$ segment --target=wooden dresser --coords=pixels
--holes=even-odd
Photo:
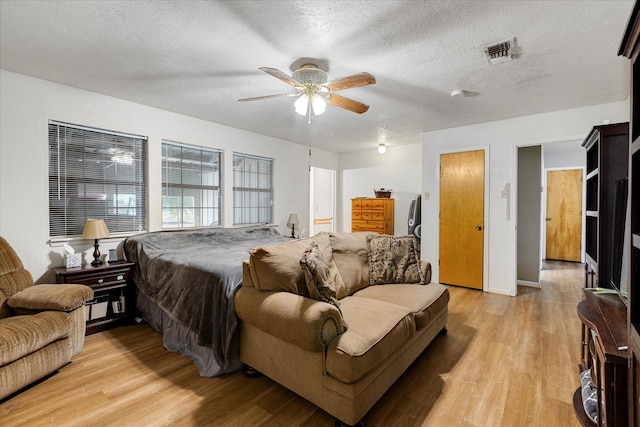
[[[394,235],[394,199],[388,198],[354,198],[352,201],[352,232],[365,231],[371,231],[383,234]]]

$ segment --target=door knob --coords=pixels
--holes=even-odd
[[[476,225],[475,229],[479,231],[482,230],[482,226],[480,225]]]
[[[552,218],[548,217],[544,219],[546,220],[544,221],[551,221]]]

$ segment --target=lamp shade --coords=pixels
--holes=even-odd
[[[298,114],[303,116],[307,114],[309,99],[305,94],[303,94],[299,96],[299,98],[295,101],[294,105],[295,111]]]
[[[327,103],[326,103],[325,99],[318,95],[315,95],[312,99],[312,105],[313,111],[316,116],[323,114],[325,112]]]
[[[109,237],[110,233],[103,219],[87,219],[84,228],[82,236],[83,239],[100,239],[104,238]]]
[[[293,229],[300,224],[299,220],[298,215],[297,213],[291,213],[289,216],[287,224],[287,228],[288,227]]]
[[[314,92],[310,94],[304,93],[300,95],[294,104],[295,111],[297,114],[305,116],[308,112],[309,104],[310,104],[313,111],[314,115],[319,116],[325,112],[327,103],[325,99],[316,93]]]

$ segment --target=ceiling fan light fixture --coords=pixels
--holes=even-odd
[[[306,116],[308,109],[308,98],[305,94],[301,94],[295,102],[294,104],[295,112],[300,115],[305,116]]]
[[[327,104],[326,100],[322,97],[318,95],[314,95],[311,101],[313,110],[313,111],[316,116],[323,114],[325,112]]]
[[[386,151],[386,147],[385,143],[380,143],[378,146],[377,150],[379,154],[384,154]]]
[[[295,112],[300,115],[305,116],[308,114],[309,104],[311,104],[311,107],[315,116],[319,116],[325,112],[327,104],[326,100],[320,96],[314,94],[310,96],[306,94],[301,94],[294,104]]]

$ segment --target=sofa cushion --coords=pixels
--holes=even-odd
[[[337,298],[341,299],[369,285],[369,262],[366,238],[374,233],[368,232],[358,232],[354,233],[340,232],[330,233],[330,242],[333,255],[333,259],[341,275],[345,288],[343,289],[337,288]]]
[[[250,250],[250,271],[253,284],[257,289],[264,290],[292,292],[304,296],[309,296],[305,281],[304,273],[300,266],[300,260],[313,240],[317,243],[326,263],[330,267],[332,276],[336,284],[337,289],[344,286],[337,268],[333,262],[333,257],[328,233],[319,233],[311,237],[278,245],[265,246]]]
[[[325,261],[324,257],[316,242],[312,241],[310,245],[306,250],[300,262],[304,272],[306,285],[310,296],[313,299],[326,302],[335,306],[340,310],[340,304],[336,297],[336,287],[335,280],[332,276],[330,267]],[[332,259],[331,262],[334,266],[334,276],[337,271]]]
[[[257,289],[265,291],[284,291],[306,296],[308,296],[303,272],[300,267],[299,262],[310,242],[310,238],[309,239],[295,240],[284,244],[265,246],[250,250],[250,267],[251,277],[254,285]]]
[[[415,334],[415,324],[414,319],[409,309],[398,305],[373,299],[350,296],[341,300],[341,306],[343,317],[350,327],[347,331],[332,341],[327,348],[326,365],[327,373],[343,383],[354,383],[376,367],[384,360],[404,345]]]
[[[430,325],[433,320],[443,312],[447,310],[449,299],[449,293],[446,287],[437,283],[431,283],[426,285],[410,284],[398,284],[370,286],[357,292],[354,297],[367,298],[384,301],[405,307],[412,312],[415,318],[417,331],[426,326]]]
[[[54,311],[46,311],[34,315],[16,316],[0,319],[0,367],[26,355],[30,354],[59,339],[69,336],[72,325],[71,317],[67,313]]]
[[[417,254],[417,244],[414,236],[369,235],[367,238],[370,285],[395,284],[424,283],[424,277],[419,265],[419,258]]]

